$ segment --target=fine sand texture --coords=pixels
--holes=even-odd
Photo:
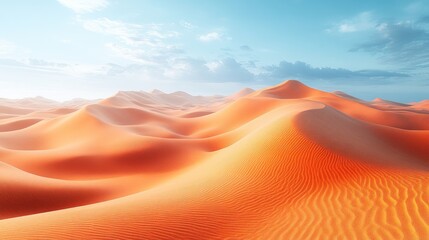
[[[156,90],[149,92],[120,92],[109,98],[95,101],[77,100],[61,103],[39,97],[19,100],[0,99],[0,240],[41,239],[326,239],[429,239],[429,101],[405,104],[379,99],[364,101],[342,92],[325,92],[314,89],[294,80],[289,80],[281,84],[260,90],[244,89],[229,97],[215,96],[193,96],[183,92],[166,93]]]

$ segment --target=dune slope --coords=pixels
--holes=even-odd
[[[227,98],[194,96],[181,92],[167,94],[160,91],[147,92],[121,92],[110,98],[68,111],[42,110],[18,105],[5,107],[5,114],[14,114],[0,121],[0,219],[0,239],[423,239],[429,235],[429,113],[419,107],[382,100],[366,102],[344,94],[322,92],[292,80],[270,88],[254,91],[247,88]],[[57,105],[57,109],[67,109]]]

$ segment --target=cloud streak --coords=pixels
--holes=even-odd
[[[294,63],[289,62],[285,61],[281,61],[278,65],[276,65],[265,67],[265,72],[261,73],[259,77],[261,79],[275,80],[292,78],[296,79],[311,80],[328,80],[335,81],[339,80],[343,81],[356,80],[368,80],[392,78],[400,78],[409,77],[409,75],[401,73],[381,70],[362,70],[354,71],[342,68],[333,68],[325,67],[321,68],[317,67],[313,67],[307,63],[298,61]]]
[[[32,58],[24,60],[17,60],[6,58],[0,58],[0,67],[6,67],[32,71],[50,73],[63,74],[68,76],[79,77],[93,75],[106,75],[111,67],[110,64],[101,65],[91,64],[77,64],[54,62],[48,61],[41,59],[34,59]]]
[[[366,39],[355,45],[354,47],[350,48],[350,52],[367,52],[379,57],[385,63],[396,65],[400,65],[400,69],[415,70],[429,69],[429,52],[425,50],[429,49],[429,17],[426,15],[417,16],[410,20],[396,21],[392,20],[388,21],[382,21],[375,18],[371,12],[363,12],[348,20],[344,20],[339,24],[334,27],[336,31],[343,34],[347,34],[360,32],[363,39]],[[423,7],[420,4],[410,4],[416,13],[417,6]]]
[[[60,4],[70,9],[75,12],[80,14],[93,12],[98,11],[108,6],[108,4],[109,4],[107,0],[57,0]]]
[[[92,32],[99,33],[116,37],[122,41],[128,44],[136,44],[142,40],[138,38],[140,32],[143,28],[141,25],[135,24],[126,23],[119,21],[112,20],[107,18],[91,19],[80,19],[79,17],[78,21],[80,21],[85,29]]]
[[[120,21],[112,20],[108,18],[101,18],[97,19],[78,19],[86,30],[114,37],[117,41],[111,42],[105,44],[106,48],[122,58],[142,64],[163,64],[174,55],[184,52],[177,46],[168,42],[169,40],[181,36],[178,32],[164,29],[164,25],[156,24],[148,24],[144,25],[128,23]]]
[[[198,39],[203,42],[207,42],[218,41],[222,39],[223,38],[223,34],[218,32],[209,32],[209,33],[202,35],[199,36]]]
[[[374,53],[386,61],[392,63],[400,63],[404,66],[413,69],[429,68],[429,51],[425,51],[429,48],[429,29],[413,22],[407,21],[408,22],[386,23],[381,23],[377,26],[375,36],[363,43],[362,43],[351,49],[351,51],[360,51]]]
[[[371,29],[373,29],[377,24],[372,13],[368,11],[365,11],[350,19],[347,19],[342,21],[338,24],[337,24],[329,31],[337,31],[341,33],[350,33],[363,31]]]

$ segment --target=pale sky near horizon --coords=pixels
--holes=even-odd
[[[429,98],[429,0],[389,0],[371,1],[333,0],[327,1],[305,0],[273,0],[269,1],[241,0],[230,1],[164,0],[17,0],[0,2],[0,97],[15,98],[42,96],[58,100],[63,100],[80,97],[93,99],[107,97],[120,90],[148,91],[158,89],[169,92],[178,90],[201,95],[230,94],[244,87],[260,88],[276,84],[288,79],[297,79],[312,87],[328,91],[339,90],[367,100],[377,97],[404,102],[418,101]]]

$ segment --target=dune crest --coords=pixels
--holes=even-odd
[[[429,108],[427,102],[405,104],[379,99],[367,102],[341,92],[330,93],[311,88],[296,80],[290,80],[262,90],[244,89],[229,97],[213,96],[194,96],[184,92],[165,93],[161,91],[122,91],[109,98],[96,101],[77,100],[60,103],[41,98],[18,100],[0,99],[0,239],[289,239],[423,239],[429,235]]]

